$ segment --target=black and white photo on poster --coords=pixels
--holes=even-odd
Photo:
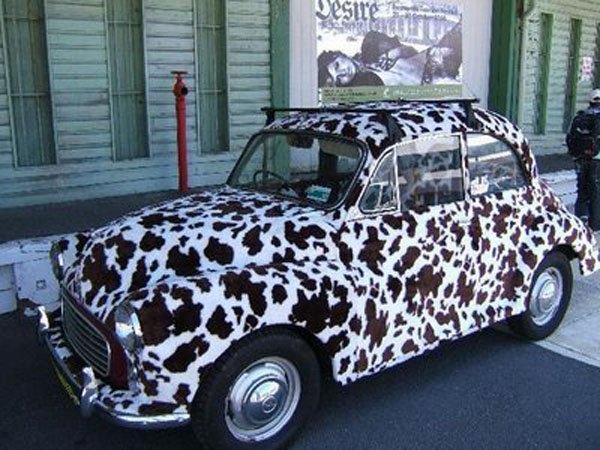
[[[462,46],[462,6],[458,0],[316,0],[318,84],[321,102],[374,100],[379,99],[419,97],[437,97],[461,94],[463,61]]]

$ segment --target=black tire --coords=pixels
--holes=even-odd
[[[508,324],[513,331],[520,336],[526,339],[536,341],[544,339],[551,335],[560,325],[568,308],[572,294],[573,278],[571,266],[567,257],[562,253],[558,251],[553,251],[546,256],[535,271],[527,301],[527,311],[520,315],[509,319]],[[541,324],[539,317],[536,324],[535,314],[532,311],[532,296],[540,276],[549,271],[555,271],[561,274],[562,280],[562,292],[557,309]]]
[[[191,408],[191,425],[202,447],[207,449],[266,450],[282,448],[291,440],[317,408],[320,396],[321,374],[318,359],[310,346],[301,337],[287,330],[267,330],[255,333],[234,344],[225,354],[221,356],[202,378]],[[266,358],[285,360],[294,366],[299,376],[300,393],[297,405],[290,418],[276,434],[260,441],[243,441],[230,430],[231,419],[227,418],[226,407],[227,400],[240,374]]]

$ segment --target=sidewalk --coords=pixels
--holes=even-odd
[[[166,191],[81,201],[15,208],[0,209],[0,244],[9,241],[43,237],[70,233],[100,226],[125,214],[148,205],[183,196],[178,191]]]
[[[551,337],[537,344],[543,347],[560,354],[600,368],[600,272],[585,278],[578,274],[578,268],[574,266],[573,271],[575,275],[572,301],[561,326]]]

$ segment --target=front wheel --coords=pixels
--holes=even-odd
[[[509,319],[508,323],[513,331],[525,338],[532,340],[542,340],[551,335],[559,326],[568,308],[572,292],[573,278],[570,262],[562,252],[554,251],[547,255],[535,272],[527,301],[528,310],[519,316]]]
[[[320,366],[312,348],[301,338],[289,331],[273,331],[259,332],[237,343],[220,358],[201,381],[200,387],[192,406],[192,427],[204,449],[236,449],[245,450],[282,448],[293,436],[317,408],[320,392]]]

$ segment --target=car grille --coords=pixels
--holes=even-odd
[[[68,342],[76,353],[101,376],[105,377],[109,375],[110,367],[110,347],[104,336],[73,304],[73,300],[69,294],[63,289],[61,294],[62,300],[62,315],[63,331]]]

